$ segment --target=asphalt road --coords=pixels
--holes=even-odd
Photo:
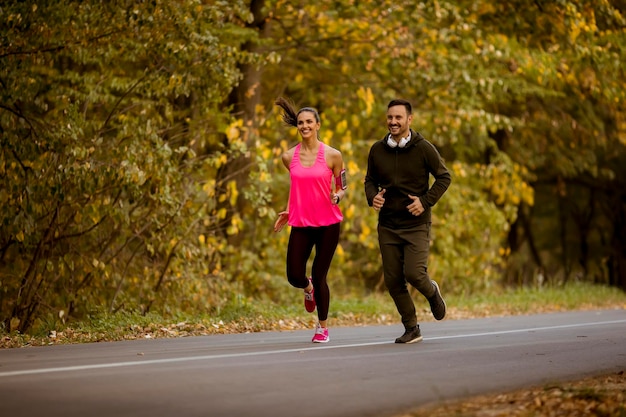
[[[0,350],[0,416],[91,417],[118,416],[208,416],[343,417],[388,416],[442,400],[503,391],[606,373],[626,370],[626,309],[421,323],[423,342],[409,345],[394,344],[393,340],[402,333],[402,326],[374,326],[330,329],[331,343],[324,345],[311,344],[312,330],[211,336],[9,349]]]

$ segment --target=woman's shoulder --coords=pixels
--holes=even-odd
[[[341,157],[341,152],[337,149],[332,147],[332,146],[325,144],[324,145],[324,152],[326,156],[331,157]]]
[[[283,153],[281,157],[283,164],[288,168],[294,156],[297,146],[298,148],[298,143],[290,148],[283,152]]]
[[[324,155],[327,162],[331,168],[335,166],[340,165],[343,163],[342,155],[340,151],[328,145],[324,145]]]

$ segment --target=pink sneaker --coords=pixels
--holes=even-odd
[[[316,328],[315,333],[312,339],[313,344],[314,343],[325,343],[329,342],[330,338],[329,340],[328,328],[323,328],[318,324]]]
[[[316,305],[314,295],[314,290],[311,290],[310,294],[305,291],[304,292],[304,303],[306,311],[310,313],[314,311],[316,307]],[[309,282],[313,281],[311,280],[313,279],[309,278]]]

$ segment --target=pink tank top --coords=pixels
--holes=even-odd
[[[337,223],[344,219],[338,205],[332,204],[331,197],[333,172],[327,165],[324,154],[324,144],[320,143],[319,150],[314,164],[310,167],[305,167],[301,164],[299,155],[302,143],[297,143],[289,169],[291,181],[289,204],[289,225],[297,227],[309,227],[326,226]]]

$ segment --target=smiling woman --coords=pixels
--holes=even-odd
[[[296,126],[302,141],[282,154],[282,162],[289,172],[291,182],[287,209],[279,213],[273,229],[278,233],[287,223],[291,228],[287,253],[287,278],[291,286],[304,289],[304,304],[307,312],[313,312],[317,308],[318,322],[312,341],[316,343],[325,343],[329,341],[327,322],[330,300],[330,292],[327,280],[327,274],[339,241],[340,227],[343,216],[338,204],[345,194],[345,182],[341,178],[345,173],[341,152],[321,142],[319,136],[321,121],[318,111],[311,107],[304,107],[296,112],[292,103],[283,98],[278,98],[275,103],[283,109],[283,119],[287,125]],[[307,273],[307,263],[314,246],[315,250],[310,277]]]

